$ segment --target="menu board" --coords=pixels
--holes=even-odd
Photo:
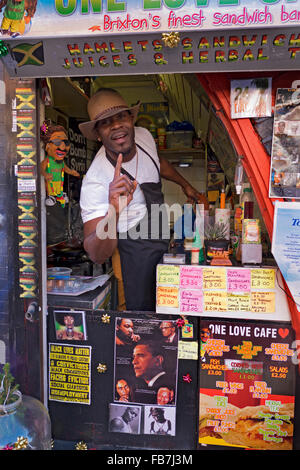
[[[232,446],[253,449],[276,450],[292,450],[294,429],[295,379],[295,361],[293,345],[294,341],[293,331],[289,323],[235,321],[215,319],[200,319],[200,353],[199,426],[199,444],[209,445]]]
[[[232,311],[241,314],[246,313],[268,315],[275,313],[278,293],[276,287],[276,268],[248,268],[181,265],[157,265],[156,312],[173,314],[178,313],[183,314],[203,316],[210,314],[227,313],[232,317]]]

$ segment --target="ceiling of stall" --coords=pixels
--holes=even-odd
[[[232,182],[236,159],[236,155],[230,139],[221,121],[217,116],[206,93],[202,87],[195,74],[178,74],[146,75],[109,76],[95,77],[92,82],[92,93],[101,87],[109,87],[118,89],[126,101],[130,104],[135,104],[138,100],[145,103],[150,102],[168,101],[173,115],[179,121],[188,121],[192,123],[196,133],[204,142],[208,142],[213,151],[216,155],[228,179]],[[54,107],[69,116],[84,120],[88,117],[86,111],[87,97],[77,85],[76,78],[71,80],[67,78],[56,78],[51,80],[51,89]]]
[[[48,80],[48,84],[50,88],[52,103],[53,107],[63,113],[67,116],[85,120],[88,119],[87,108],[88,97],[86,96],[74,82],[67,78],[52,78]]]

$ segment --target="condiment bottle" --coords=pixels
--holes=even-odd
[[[249,218],[253,218],[253,212],[254,204],[252,192],[250,185],[245,185],[243,191],[243,193],[241,197],[242,217],[242,219]],[[246,202],[250,204],[247,204],[247,213],[245,216],[245,204]],[[247,215],[252,214],[252,217]]]

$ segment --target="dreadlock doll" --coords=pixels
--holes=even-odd
[[[41,138],[44,144],[46,154],[46,158],[41,162],[41,172],[45,179],[47,198],[46,204],[50,205],[58,201],[64,208],[66,200],[63,193],[64,177],[64,173],[66,173],[76,177],[80,177],[80,174],[75,170],[70,169],[63,160],[68,154],[70,147],[70,143],[67,136],[66,130],[61,125],[51,125],[45,121],[41,127]]]
[[[3,18],[1,25],[1,34],[7,34],[14,38],[25,33],[25,25],[30,23],[31,19],[35,13],[37,4],[37,0],[0,0],[0,12],[5,5],[5,8]]]

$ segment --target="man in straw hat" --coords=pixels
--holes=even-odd
[[[99,141],[103,144],[92,163],[83,181],[80,200],[84,230],[84,246],[93,262],[102,263],[112,255],[115,274],[118,270],[116,261],[119,252],[122,278],[126,305],[122,309],[149,311],[155,310],[155,279],[156,267],[164,253],[168,251],[169,240],[162,232],[161,224],[151,215],[154,204],[162,208],[163,198],[161,187],[161,177],[165,178],[179,184],[190,201],[206,202],[205,198],[199,193],[164,159],[158,157],[154,139],[147,129],[135,126],[140,104],[130,107],[116,90],[105,87],[92,96],[88,104],[89,121],[79,125],[81,131],[87,139]],[[150,236],[150,227],[154,232],[160,236]],[[146,235],[144,229],[147,225]]]

